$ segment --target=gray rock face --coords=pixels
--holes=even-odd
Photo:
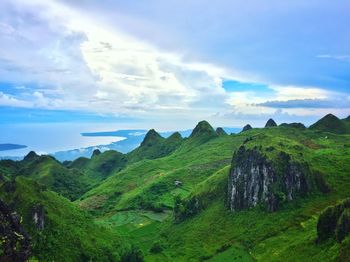
[[[2,249],[0,252],[0,261],[28,261],[31,254],[31,241],[30,237],[25,230],[22,225],[20,216],[15,212],[6,204],[0,200],[0,249]]]
[[[219,136],[223,136],[227,135],[226,131],[222,128],[220,127],[219,126],[216,130],[216,132]]]
[[[32,218],[35,225],[39,230],[43,230],[45,225],[45,214],[44,207],[40,205],[39,206],[35,206],[32,211]]]
[[[247,149],[242,145],[233,157],[232,165],[229,177],[228,190],[228,205],[231,210],[236,211],[257,206],[259,204],[265,205],[268,211],[276,211],[281,202],[293,200],[297,194],[307,194],[311,187],[307,180],[304,167],[297,163],[292,162],[290,156],[283,152],[279,153],[277,161],[278,165],[269,160],[256,149]]]
[[[276,123],[273,119],[269,119],[266,124],[265,127],[266,128],[271,127],[275,127],[278,125]]]

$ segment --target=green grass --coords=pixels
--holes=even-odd
[[[222,252],[219,252],[222,250],[218,250],[217,253],[212,258],[208,259],[208,262],[230,262],[234,261],[245,262],[250,262],[254,261],[254,260],[250,254],[241,246],[236,244],[236,245],[231,246],[226,250]]]

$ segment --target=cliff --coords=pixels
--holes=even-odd
[[[5,204],[1,199],[0,201],[0,261],[26,261],[29,259],[31,252],[30,237],[24,229],[21,223],[21,219],[19,215],[11,210],[9,206]]]
[[[298,195],[306,194],[311,188],[311,181],[308,181],[307,172],[308,168],[296,162],[292,161],[291,156],[282,151],[276,154],[276,159],[269,159],[256,148],[251,149],[247,149],[242,145],[234,155],[229,176],[228,189],[228,204],[230,209],[236,211],[257,206],[259,204],[265,205],[268,211],[276,211],[281,203],[285,201],[291,201]]]

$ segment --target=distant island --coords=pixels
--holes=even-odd
[[[27,148],[27,146],[26,145],[22,145],[14,144],[6,143],[8,144],[0,144],[0,151],[16,150],[19,149]]]

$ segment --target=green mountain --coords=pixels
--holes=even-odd
[[[349,133],[349,131],[348,127],[345,122],[341,120],[335,116],[331,114],[328,114],[318,121],[309,127],[310,129],[333,133],[340,134],[344,134]]]
[[[44,156],[39,156],[34,153],[30,153],[24,158],[25,159],[17,164],[19,168],[16,174],[21,176],[25,176],[46,186],[51,190],[56,192],[72,200],[76,199],[89,189],[92,183],[92,181],[83,173],[76,169],[69,169],[65,167],[59,162],[50,156],[42,155]]]
[[[179,147],[182,142],[182,138],[180,133],[176,132],[166,139],[161,136],[152,128],[146,135],[140,146],[126,155],[129,163],[133,163],[139,161],[143,159],[154,159],[165,156],[169,154]]]
[[[24,229],[34,238],[33,253],[38,258],[55,258],[60,261],[66,253],[79,261],[90,259],[97,261],[142,261],[142,256],[145,261],[285,261],[348,261],[350,257],[350,226],[348,200],[343,200],[350,197],[350,134],[339,134],[316,128],[306,128],[300,123],[283,124],[279,126],[269,123],[275,128],[254,128],[238,134],[226,135],[212,128],[208,122],[200,121],[188,138],[182,138],[178,132],[165,139],[153,130],[149,131],[140,146],[127,155],[114,151],[94,152],[91,158],[80,158],[64,166],[50,157],[32,155],[22,162],[0,162],[0,169],[2,177],[1,197],[25,218]],[[51,213],[55,222],[46,235],[51,242],[47,252],[38,240],[36,231],[41,228],[42,223],[33,223],[33,210],[37,213],[36,218]],[[77,199],[73,202],[63,197],[72,187],[72,172],[77,172],[77,180],[86,184],[87,191],[75,192]],[[70,234],[55,235],[68,229],[79,236],[78,240],[68,247]],[[63,177],[71,183],[56,188],[52,182],[58,177]],[[65,216],[65,212],[71,216],[82,214],[79,221],[80,227]],[[53,210],[54,205],[67,207],[70,211],[61,209]],[[97,239],[97,245],[90,245],[90,238]],[[60,175],[52,173],[56,169],[66,174]],[[13,173],[17,176],[15,184],[11,183]],[[35,201],[23,201],[31,198],[35,191]],[[53,237],[62,237],[54,243]],[[90,229],[93,235],[85,236]],[[342,124],[348,120],[339,120]],[[61,196],[49,190],[57,191]],[[52,249],[61,250],[55,253]]]
[[[24,248],[30,249],[31,257],[42,261],[85,261],[89,260],[100,261],[117,261],[120,257],[122,245],[119,237],[110,233],[107,229],[97,226],[93,220],[87,214],[80,210],[68,200],[50,191],[33,181],[22,176],[19,176],[11,182],[1,184],[0,189],[0,195],[1,199],[10,205],[13,210],[10,212],[16,211],[19,218],[18,224],[22,225],[21,233],[14,234],[20,239],[27,238],[26,234],[30,234],[30,248],[23,245],[19,247],[22,252]],[[6,237],[1,240],[5,243],[10,239]],[[0,216],[6,214],[2,208]]]
[[[118,172],[126,166],[128,160],[126,156],[119,152],[110,150],[102,153],[97,153],[95,150],[91,158],[92,159],[81,157],[73,161],[66,166],[72,170],[79,170],[83,173],[91,180],[97,183],[105,179],[112,174]]]

